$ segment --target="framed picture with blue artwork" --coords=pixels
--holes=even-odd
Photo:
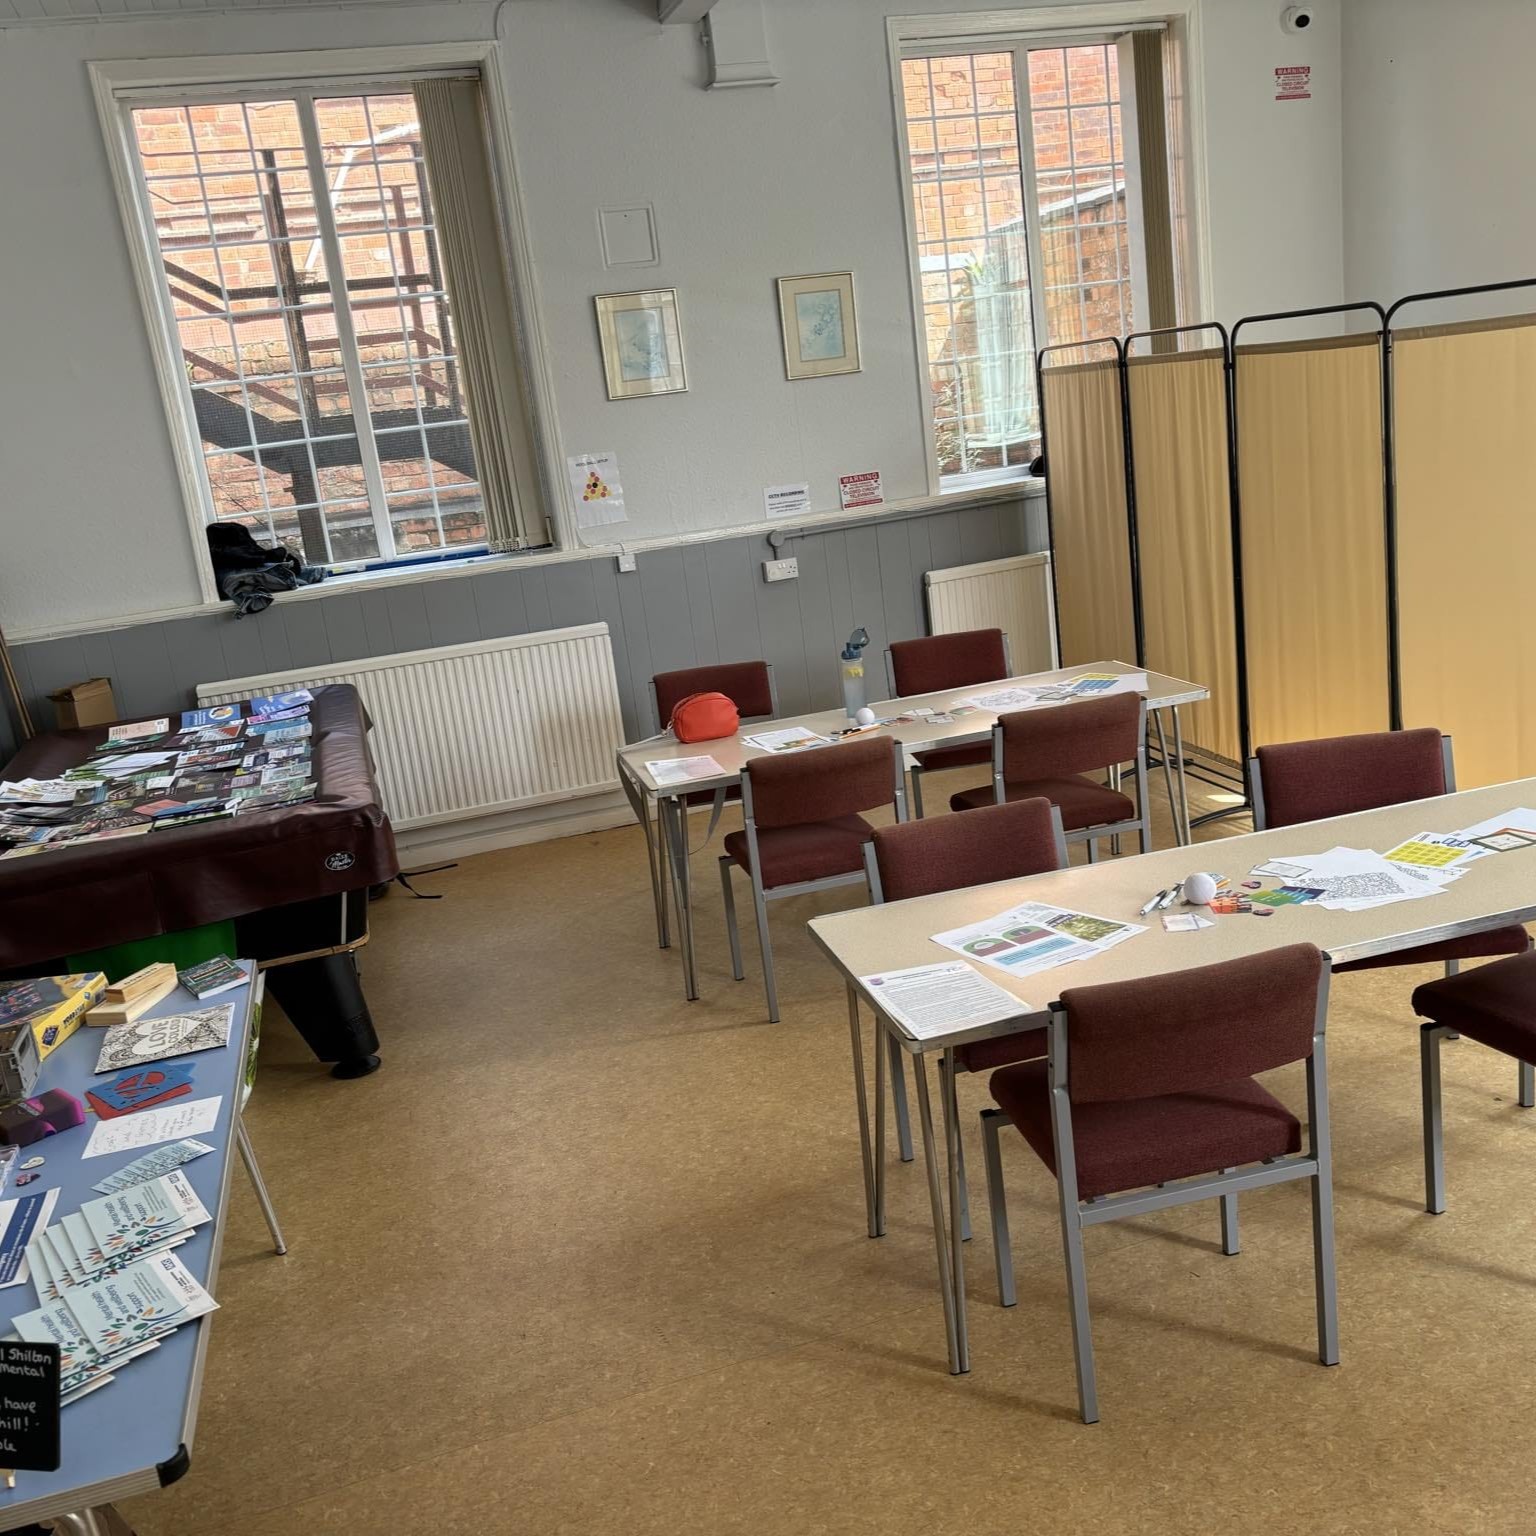
[[[617,400],[685,391],[687,387],[675,289],[599,295],[594,298],[609,400]]]
[[[860,368],[852,273],[844,272],[782,278],[777,281],[787,378],[794,380],[857,372]]]

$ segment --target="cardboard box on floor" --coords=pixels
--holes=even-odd
[[[74,683],[51,693],[48,698],[55,704],[59,729],[71,729],[114,722],[118,718],[110,678],[98,677]]]

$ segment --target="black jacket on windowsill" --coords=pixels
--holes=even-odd
[[[235,604],[237,617],[260,612],[271,604],[274,594],[325,580],[325,570],[304,565],[297,555],[282,545],[268,547],[258,544],[248,528],[239,523],[217,522],[209,525],[206,531],[219,595]]]

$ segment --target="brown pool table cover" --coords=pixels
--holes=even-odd
[[[399,867],[392,831],[381,805],[366,740],[369,722],[357,693],[349,684],[315,688],[310,717],[316,798],[311,802],[151,832],[143,837],[66,847],[0,863],[0,969],[237,917],[296,901],[314,899],[392,879]],[[88,759],[109,728],[101,726],[35,736],[0,772],[0,779],[49,778]]]

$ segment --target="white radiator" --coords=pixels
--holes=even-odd
[[[198,685],[199,704],[226,702],[271,692],[345,682],[356,687],[374,725],[370,738],[385,808],[395,826],[403,830],[585,796],[616,789],[615,751],[624,738],[608,625],[594,624]]]
[[[1057,668],[1050,554],[1036,553],[924,573],[930,634],[940,634],[984,628],[1000,628],[1008,635],[1013,671],[1017,676]]]

